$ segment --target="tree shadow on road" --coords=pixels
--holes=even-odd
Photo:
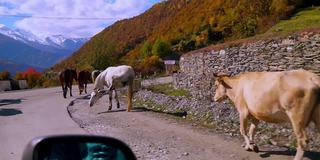
[[[262,155],[261,153],[260,156],[262,158],[267,158],[273,155],[279,155],[292,156],[293,159],[294,155],[295,157],[296,151],[288,148],[288,149],[283,151],[260,151],[260,153],[262,152]],[[319,160],[320,154],[320,152],[309,151],[305,151],[304,156],[305,157],[311,160]]]
[[[11,108],[1,108],[0,111],[0,116],[11,116],[19,114],[20,114],[24,113],[20,110]]]
[[[18,104],[22,102],[21,100],[23,99],[0,99],[0,106],[9,105],[14,104]]]

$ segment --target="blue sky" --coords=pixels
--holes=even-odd
[[[51,35],[63,35],[69,37],[91,37],[119,19],[129,18],[138,15],[148,9],[154,4],[162,0],[0,0],[0,26],[5,26],[14,29],[23,29],[41,37],[45,37]]]

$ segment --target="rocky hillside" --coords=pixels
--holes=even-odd
[[[159,39],[169,45],[174,54],[179,54],[215,43],[246,37],[255,35],[255,34],[264,32],[280,20],[289,16],[298,8],[314,4],[319,4],[319,1],[309,0],[285,0],[281,1],[275,0],[258,0],[253,2],[246,0],[168,0],[154,5],[151,9],[140,15],[130,19],[119,21],[104,30],[95,36],[73,55],[64,61],[54,66],[54,70],[59,70],[67,66],[90,69],[97,68],[103,68],[112,65],[123,63],[132,64],[136,69],[143,68],[152,68],[140,63],[149,58],[153,53],[148,56],[141,56],[141,48],[146,43],[154,44]],[[103,63],[99,66],[95,66],[98,59],[104,59]]]

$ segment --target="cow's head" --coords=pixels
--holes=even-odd
[[[220,76],[215,76],[216,78],[215,83],[216,91],[215,89],[214,101],[219,102],[217,101],[225,100],[223,99],[227,98],[227,89],[231,89],[231,87],[225,82],[226,81],[224,80],[228,78],[226,75],[218,75]]]
[[[94,90],[91,94],[91,96],[89,102],[90,107],[94,105],[98,100],[99,99],[104,95],[105,91],[103,90],[98,89]]]

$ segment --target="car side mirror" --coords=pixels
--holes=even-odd
[[[31,142],[30,141],[24,150],[22,160],[48,160],[52,159],[65,160],[90,160],[94,159],[105,160],[136,160],[135,156],[131,149],[123,142],[117,139],[109,137],[98,136],[88,135],[67,135],[63,136],[50,136],[34,138]]]

